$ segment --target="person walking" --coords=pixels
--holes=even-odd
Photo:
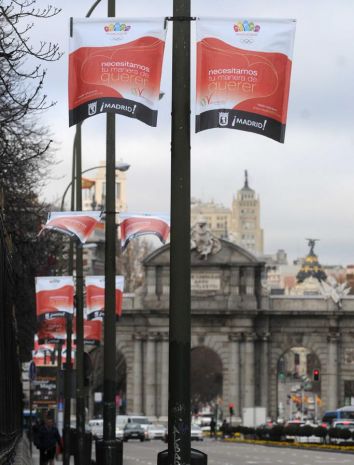
[[[226,436],[228,431],[228,425],[226,419],[224,419],[222,424],[220,428],[221,434],[222,432],[222,437],[224,440]]]
[[[214,418],[213,417],[210,423],[210,437],[216,438],[214,437],[216,437],[216,423]]]
[[[45,418],[44,423],[39,427],[37,431],[35,440],[35,444],[38,448],[40,452],[40,465],[54,465],[54,459],[56,452],[56,447],[58,444],[61,451],[63,449],[62,445],[62,441],[58,430],[54,423],[53,418],[47,415]]]

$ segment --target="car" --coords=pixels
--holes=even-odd
[[[123,432],[123,441],[127,442],[130,439],[136,439],[141,441],[142,443],[145,439],[145,432],[143,428],[137,423],[132,423],[130,422],[125,425]]]
[[[94,437],[98,438],[102,438],[103,436],[103,419],[91,419],[88,423],[91,432],[93,436]],[[123,429],[116,421],[115,433],[116,431],[116,438],[121,439],[123,439]]]
[[[190,434],[191,440],[202,441],[203,441],[203,431],[201,427],[199,425],[192,423],[191,425],[191,429]],[[166,429],[165,439],[164,437],[164,439],[167,444],[168,441],[168,433]]]
[[[338,413],[336,412],[338,411],[327,411],[323,414],[321,426],[328,428],[332,426],[333,425],[331,424],[340,418]]]
[[[88,423],[90,427],[91,432],[93,436],[94,437],[98,438],[102,438],[103,436],[103,419],[90,419]]]
[[[202,428],[195,424],[192,424],[191,427],[191,440],[203,441],[203,432]]]
[[[149,424],[147,428],[147,433],[148,439],[164,439],[166,434],[166,428],[164,425],[160,424]]]
[[[334,428],[340,430],[349,430],[352,435],[354,431],[354,420],[340,420],[338,421],[334,421],[332,424],[331,428]],[[332,443],[339,444],[345,442],[352,441],[351,437],[345,438],[335,437],[331,437],[329,442]]]
[[[199,413],[198,415],[194,416],[193,420],[192,418],[193,424],[194,424],[198,426],[204,431],[210,431],[210,424],[212,420],[213,416],[213,414],[211,413]]]

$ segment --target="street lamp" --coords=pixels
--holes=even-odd
[[[64,211],[64,204],[66,195],[73,183],[77,178],[76,175],[70,182],[67,186],[64,192],[62,197],[60,211]],[[123,172],[127,171],[130,167],[129,163],[121,162],[117,164],[116,163],[115,170],[117,170]],[[106,168],[106,165],[100,165],[83,170],[81,173],[82,174],[101,168]]]

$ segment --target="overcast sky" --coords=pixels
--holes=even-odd
[[[192,0],[192,15],[214,17],[295,18],[297,22],[285,145],[255,134],[235,130],[213,129],[192,135],[192,196],[206,201],[213,200],[229,208],[233,195],[243,186],[244,170],[248,169],[250,186],[259,194],[261,201],[261,224],[264,230],[265,253],[273,253],[280,248],[286,249],[290,260],[306,254],[308,250],[305,238],[311,237],[320,239],[315,248],[322,264],[347,264],[354,263],[354,53],[353,0],[248,0],[244,2],[233,0]],[[166,93],[160,103],[158,127],[152,128],[136,120],[117,115],[117,157],[131,164],[128,176],[128,206],[130,211],[170,211],[170,146],[171,48],[172,27],[170,23],[166,46],[161,90]],[[31,34],[34,43],[40,39],[59,43],[65,54],[59,63],[49,64],[45,91],[51,99],[57,101],[56,107],[46,112],[43,119],[50,127],[56,142],[58,164],[53,171],[50,186],[43,193],[48,201],[60,198],[70,178],[72,145],[74,129],[68,127],[67,82],[68,17],[83,17],[94,1],[52,0],[52,4],[62,8],[62,12],[55,18],[44,21]],[[85,121],[83,128],[83,168],[89,168],[105,158],[105,115],[99,115]],[[117,17],[158,17],[172,15],[172,0],[116,0]],[[102,0],[102,6],[97,7],[92,17],[106,17],[107,1]],[[194,68],[192,64],[192,128],[194,128]],[[192,56],[194,53],[194,23],[192,33]],[[46,6],[49,1],[37,0],[38,5]]]

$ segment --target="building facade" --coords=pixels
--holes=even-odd
[[[354,402],[354,297],[344,297],[340,305],[329,298],[321,296],[269,296],[262,286],[261,280],[264,264],[246,250],[226,240],[220,240],[221,249],[202,260],[196,250],[191,251],[192,281],[192,353],[199,350],[212,351],[219,361],[220,373],[216,373],[220,386],[221,407],[226,411],[229,403],[234,403],[236,415],[240,415],[244,407],[261,406],[266,407],[268,415],[275,418],[282,414],[286,416],[289,406],[281,406],[284,386],[294,386],[281,379],[281,362],[289,351],[306,354],[307,366],[301,360],[301,376],[305,371],[310,379],[313,367],[319,370],[320,378],[312,387],[318,401],[315,414],[318,419],[324,411]],[[145,258],[145,284],[135,295],[126,296],[123,303],[123,316],[117,326],[117,388],[126,399],[127,412],[142,413],[152,417],[163,417],[167,415],[168,401],[169,253],[168,243]],[[94,368],[91,398],[102,386],[102,347],[92,352]],[[192,370],[199,368],[192,365]]]
[[[232,202],[231,208],[227,208],[214,202],[204,202],[193,200],[191,207],[191,222],[193,226],[198,220],[202,219],[207,222],[208,226],[215,236],[232,241],[254,254],[259,255],[263,254],[264,247],[263,232],[260,222],[260,200],[254,190],[249,187],[248,175],[246,170],[244,185],[237,193]]]
[[[92,182],[92,187],[83,190],[83,210],[105,210],[106,198],[106,169],[105,162],[102,160],[94,175],[89,177]],[[116,204],[116,212],[126,211],[127,207],[126,184],[126,173],[117,169],[116,172],[115,194]]]

